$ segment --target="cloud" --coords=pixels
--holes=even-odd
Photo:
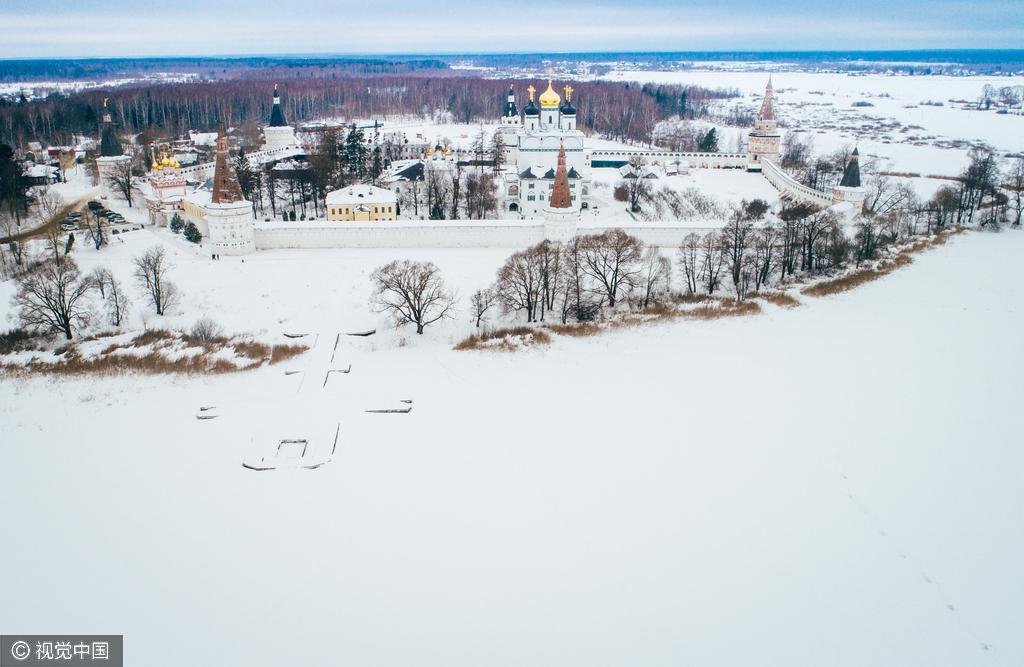
[[[719,5],[689,6],[668,5],[655,1],[641,7],[619,1],[585,5],[528,0],[516,4],[470,3],[399,3],[387,12],[347,11],[344,6],[314,1],[301,4],[301,11],[287,13],[254,1],[246,12],[223,3],[151,5],[132,10],[128,20],[124,11],[112,11],[109,1],[87,12],[73,7],[50,13],[0,11],[5,31],[0,57],[175,55],[305,53],[430,53],[552,51],[767,49],[842,49],[967,47],[983,43],[991,49],[1018,44],[1020,10],[1007,9],[1001,22],[986,20],[991,8],[973,4],[972,15],[950,20],[941,13],[911,11],[914,1],[886,11],[867,12],[862,3],[855,12],[827,6],[808,14],[805,3],[778,2],[771,13],[760,10],[764,6],[741,0],[722,10]]]

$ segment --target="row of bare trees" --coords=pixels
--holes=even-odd
[[[122,283],[106,267],[100,267],[89,273],[83,273],[72,257],[55,252],[53,256],[45,255],[27,264],[15,277],[17,289],[11,303],[17,310],[20,323],[24,329],[48,334],[57,332],[70,341],[77,332],[95,322],[101,311],[105,316],[106,323],[115,327],[123,326],[131,308],[132,300]],[[175,284],[167,279],[172,266],[163,247],[155,246],[133,259],[133,276],[137,285],[157,315],[164,315],[177,304],[179,293]]]

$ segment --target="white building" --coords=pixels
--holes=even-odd
[[[509,165],[502,184],[506,211],[525,217],[543,216],[554,186],[560,150],[564,150],[573,213],[577,215],[589,206],[590,174],[590,159],[585,150],[583,133],[576,127],[576,110],[572,103],[572,86],[564,86],[565,101],[556,93],[549,78],[547,89],[539,97],[539,108],[534,99],[535,87],[528,86],[529,100],[520,123],[508,113],[515,110],[514,96],[511,92],[502,119],[502,126],[510,128],[505,132],[512,138]]]
[[[264,150],[270,150],[298,146],[294,129],[286,121],[277,87],[275,83],[272,107],[269,125],[264,128]]]

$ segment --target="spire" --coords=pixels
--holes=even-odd
[[[510,118],[518,116],[518,109],[516,103],[514,90],[512,85],[510,83],[506,103],[503,110],[503,117]]]
[[[269,126],[274,127],[282,127],[287,125],[282,108],[280,97],[278,91],[277,84],[275,84],[274,89],[272,109]]]
[[[560,146],[555,177],[554,187],[551,194],[550,201],[550,208],[555,209],[563,209],[572,208],[572,203],[567,171],[566,164],[566,158],[564,148],[564,142],[560,142]]]
[[[861,187],[861,182],[859,166],[859,150],[855,147],[850,157],[850,161],[846,166],[840,185],[842,187],[846,187],[857,188]]]
[[[238,202],[244,200],[236,174],[229,161],[227,141],[220,130],[218,130],[217,147],[212,196],[212,204],[222,204]]]
[[[770,75],[765,91],[764,97],[758,116],[758,120],[774,120],[773,95],[773,89]]]
[[[123,151],[115,132],[114,127],[108,107],[108,98],[104,98],[103,105],[100,128],[100,157],[115,157],[123,155]]]

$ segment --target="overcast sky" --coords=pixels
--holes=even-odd
[[[531,0],[499,2],[488,0],[395,0],[376,2],[313,0],[172,0],[166,3],[117,0],[0,0],[0,57],[50,57],[314,53],[424,53],[649,50],[750,50],[978,48],[1024,48],[1024,3],[1020,0],[961,2],[914,0],[776,0],[726,0],[691,2],[676,0]]]

